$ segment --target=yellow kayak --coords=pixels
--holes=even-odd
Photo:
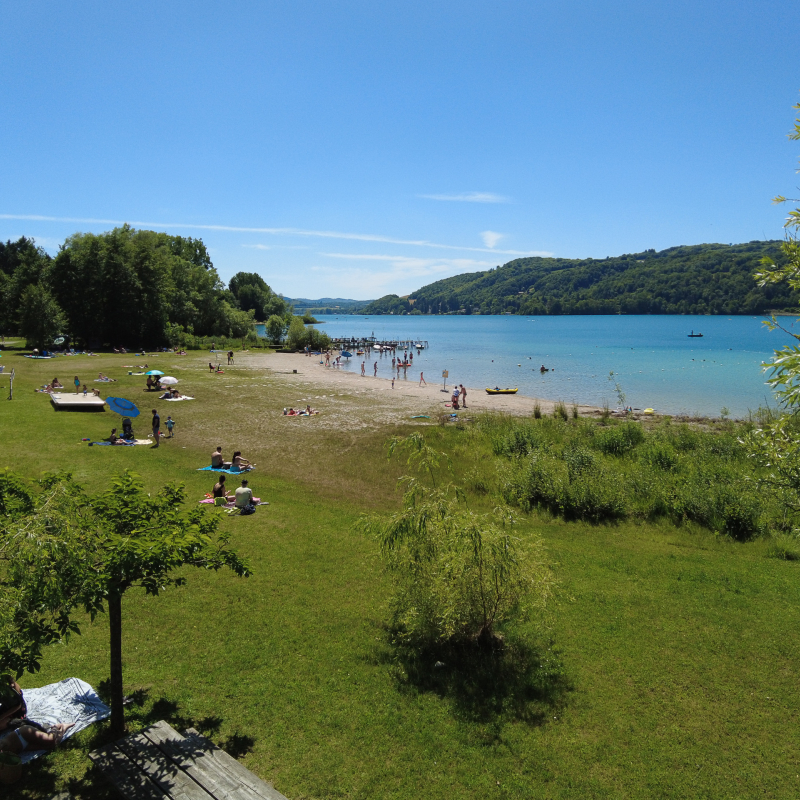
[[[486,387],[486,392],[491,395],[502,394],[514,394],[518,392],[518,388],[508,389],[510,388],[501,389],[497,387],[493,389]]]

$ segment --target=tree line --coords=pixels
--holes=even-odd
[[[784,283],[754,284],[753,277],[761,268],[762,259],[770,258],[780,265],[786,258],[779,240],[734,245],[708,244],[676,247],[657,252],[653,250],[603,259],[522,258],[483,272],[462,274],[427,285],[404,298],[389,294],[361,310],[366,314],[446,314],[450,313],[547,315],[592,314],[759,314],[796,308],[800,297],[796,288]]]
[[[0,332],[25,336],[31,346],[48,347],[60,335],[77,345],[98,349],[105,346],[154,347],[181,344],[185,336],[210,336],[244,338],[252,333],[255,320],[279,319],[281,335],[289,328],[293,308],[255,273],[236,273],[226,288],[213,265],[203,241],[146,230],[138,230],[126,225],[101,234],[77,233],[67,239],[53,258],[28,237],[0,244]]]

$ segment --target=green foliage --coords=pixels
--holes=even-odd
[[[53,340],[63,332],[66,324],[66,319],[60,307],[49,290],[43,284],[32,284],[26,288],[21,298],[18,330],[21,335],[25,337],[29,347],[42,349],[52,346]]]
[[[538,508],[567,519],[600,523],[627,519],[669,519],[679,524],[687,520],[741,541],[782,525],[782,511],[774,499],[760,496],[757,486],[765,475],[748,456],[748,449],[739,441],[736,429],[702,433],[683,425],[663,424],[650,431],[635,421],[565,421],[558,417],[538,420],[502,420],[486,418],[479,421],[475,435],[487,437],[494,453],[509,459],[501,491],[505,500],[528,511]]]
[[[367,315],[378,315],[387,314],[402,315],[411,313],[413,306],[409,301],[407,297],[400,297],[395,294],[390,294],[373,301],[361,309],[360,313]]]
[[[322,350],[330,347],[330,339],[326,334],[312,327],[306,327],[301,317],[293,316],[289,325],[287,337],[287,347],[292,350],[301,350],[307,346],[315,350]]]
[[[287,324],[284,317],[276,315],[271,315],[266,323],[266,331],[269,337],[274,344],[278,345],[287,329]]]
[[[239,308],[243,311],[253,311],[256,320],[264,321],[274,314],[285,318],[291,311],[286,301],[274,292],[258,274],[239,272],[230,279],[229,290],[235,298]]]
[[[752,276],[765,255],[782,265],[787,257],[779,242],[754,242],[736,245],[708,244],[671,248],[657,253],[653,250],[603,259],[521,258],[485,272],[462,274],[430,284],[412,293],[407,302],[423,313],[443,314],[460,312],[487,314],[511,313],[536,315],[583,314],[752,314],[796,306],[799,296],[794,287],[766,283],[758,287],[753,286]],[[391,296],[376,302],[390,307]]]
[[[111,625],[112,727],[122,728],[122,653],[113,646],[121,642],[121,598],[130,587],[138,585],[154,596],[167,587],[184,585],[186,577],[177,570],[187,565],[214,570],[227,566],[240,576],[249,575],[248,565],[229,547],[229,535],[217,533],[220,516],[194,508],[183,510],[184,492],[181,486],[171,483],[154,495],[145,493],[140,477],[128,471],[112,481],[108,491],[89,497],[69,474],[44,477],[36,495],[8,472],[0,477],[0,507],[14,509],[0,539],[0,607],[6,609],[0,618],[0,667],[22,672],[39,670],[43,646],[81,632],[77,620],[83,611],[93,618],[108,607]]]
[[[362,518],[362,527],[378,538],[386,565],[395,582],[392,627],[398,641],[415,646],[424,646],[445,642],[477,642],[488,647],[497,642],[496,627],[513,618],[519,618],[535,607],[543,607],[551,591],[552,578],[544,562],[539,537],[531,537],[523,542],[512,534],[513,517],[499,508],[488,514],[477,514],[466,507],[463,494],[451,484],[436,487],[436,474],[446,455],[431,448],[419,432],[404,438],[391,440],[388,453],[406,452],[408,467],[430,480],[430,486],[410,475],[399,479],[405,490],[402,509],[387,519],[373,516]]]

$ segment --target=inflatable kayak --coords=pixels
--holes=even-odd
[[[486,388],[486,392],[491,395],[502,394],[514,394],[518,392],[518,388],[508,389],[510,388],[501,389],[498,387],[493,388],[495,389]]]

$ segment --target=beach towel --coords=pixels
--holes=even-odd
[[[153,439],[137,439],[132,441],[123,440],[119,443],[124,446],[145,445],[153,445]],[[104,446],[112,446],[112,443],[107,441],[100,441],[96,442],[89,442],[89,446],[97,445]],[[120,446],[119,444],[113,446]]]
[[[215,505],[215,498],[211,498],[207,497],[199,501],[199,504],[208,504]],[[235,502],[231,501],[228,503],[217,506],[226,509],[231,509],[235,507]],[[261,504],[260,498],[255,498],[255,496],[252,500],[255,505]]]
[[[235,475],[242,474],[249,472],[251,468],[242,470],[241,469],[225,468],[216,468],[212,466],[205,466],[207,467],[200,468],[196,471],[205,471],[222,472]]]
[[[27,708],[27,717],[32,720],[46,727],[58,723],[76,723],[64,735],[65,740],[93,723],[110,717],[110,708],[104,704],[94,690],[88,683],[74,677],[38,688],[24,689],[23,693]],[[49,751],[43,750],[33,751],[25,750],[20,756],[23,765]],[[11,732],[0,737],[0,741],[6,735],[16,735]]]
[[[174,402],[186,400],[192,400],[196,399],[194,397],[186,396],[180,396],[182,397],[174,398],[167,398],[166,401],[170,402]]]

